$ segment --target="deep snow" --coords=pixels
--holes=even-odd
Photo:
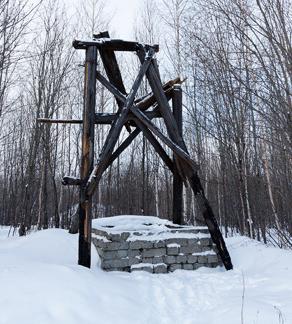
[[[92,270],[76,265],[78,235],[70,235],[65,230],[52,229],[33,233],[25,237],[7,237],[8,229],[0,227],[0,323],[45,324],[49,323],[76,324],[103,323],[168,324],[172,323],[179,324],[191,323],[200,324],[277,324],[281,323],[292,324],[292,252],[270,247],[244,237],[235,237],[227,239],[227,243],[235,269],[227,272],[222,268],[210,269],[204,268],[194,271],[179,270],[168,274],[150,274],[146,272],[125,273],[115,272],[108,273],[101,270],[98,265],[99,259],[93,248]]]

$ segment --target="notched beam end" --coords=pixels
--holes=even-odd
[[[75,177],[65,176],[64,176],[62,180],[62,184],[65,185],[69,185],[67,186],[74,185],[81,185],[82,182],[81,179]]]
[[[87,47],[82,41],[78,40],[73,40],[72,45],[75,49],[86,49]]]

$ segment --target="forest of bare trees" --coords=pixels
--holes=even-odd
[[[161,44],[158,59],[163,79],[168,80],[180,75],[184,80],[184,137],[191,155],[200,165],[200,177],[207,195],[226,234],[238,232],[279,246],[292,247],[292,42],[292,0],[143,0],[137,15],[132,38],[144,42]],[[21,235],[34,228],[41,229],[51,227],[69,228],[78,202],[78,187],[62,187],[61,180],[64,175],[79,176],[81,125],[39,123],[36,118],[80,119],[82,115],[83,93],[83,53],[77,53],[71,46],[73,38],[90,38],[93,33],[111,29],[111,17],[106,10],[106,2],[95,0],[77,3],[73,14],[69,15],[65,3],[51,0],[35,1],[13,0],[0,0],[0,7],[0,181],[0,224],[19,228]],[[172,218],[172,176],[142,134],[106,172],[94,197],[94,212],[97,217],[121,214],[143,214]],[[97,112],[114,112],[117,108],[113,99],[102,86],[97,85]],[[184,219],[187,224],[195,223],[198,211],[189,188],[184,188]],[[122,73],[127,85],[135,76],[136,58],[121,54],[118,58],[124,62]],[[98,156],[108,130],[108,126],[96,126],[96,151]],[[142,90],[149,93],[149,85],[145,82]],[[110,33],[119,39],[118,30]],[[162,130],[163,125],[156,121]]]

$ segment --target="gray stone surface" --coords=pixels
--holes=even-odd
[[[198,263],[200,264],[204,264],[208,262],[207,257],[206,255],[199,255],[198,258]]]
[[[213,254],[207,256],[208,262],[209,263],[218,263],[218,259],[217,255],[211,255]]]
[[[145,271],[151,273],[153,273],[153,267],[148,266],[144,265],[146,266],[137,267],[139,268],[133,267],[135,268],[131,268],[131,272],[136,271]]]
[[[188,239],[184,238],[169,238],[165,240],[167,246],[169,244],[175,243],[181,246],[186,246],[188,243]]]
[[[176,257],[174,256],[170,256],[166,255],[165,257],[164,255],[163,261],[164,259],[164,263],[169,264],[177,263],[176,262]]]
[[[106,251],[119,250],[124,250],[129,248],[129,242],[108,242],[104,243],[103,249]]]
[[[152,262],[154,264],[163,263],[163,256],[158,256],[160,257],[153,257]]]
[[[153,245],[155,249],[156,248],[161,248],[166,246],[166,242],[162,240],[160,241],[154,241]]]
[[[130,266],[141,263],[143,261],[139,258],[135,257],[133,257],[129,258],[129,262],[128,260],[129,266]]]
[[[194,253],[201,252],[201,247],[196,245],[187,245],[189,246],[184,246],[180,248],[180,252],[184,254],[190,254]]]
[[[129,259],[127,258],[123,259],[124,258],[119,259],[103,260],[101,263],[101,267],[104,269],[115,268],[119,268],[128,267],[129,265]]]
[[[176,257],[176,263],[186,263],[187,261],[187,256],[185,255],[179,255],[177,256]]]
[[[111,259],[115,259],[124,258],[128,256],[128,250],[116,250],[112,251],[104,251],[102,257],[102,258],[106,260]]]
[[[152,249],[147,249],[143,250],[142,255],[144,257],[154,257],[158,256],[156,257],[162,256],[166,254],[166,249],[164,248],[150,248]]]
[[[179,269],[182,269],[182,265],[180,264],[173,264],[169,265],[169,271],[172,272]]]
[[[128,252],[128,256],[131,257],[141,256],[142,254],[142,252],[140,250],[136,249],[129,249]]]
[[[188,255],[187,258],[187,263],[197,263],[198,261],[198,256],[190,255]]]
[[[131,241],[129,245],[129,248],[132,249],[149,249],[153,247],[153,242],[151,241],[139,240],[135,240],[137,241]]]
[[[154,266],[153,271],[154,269],[154,273],[167,273],[167,266],[164,264],[161,264]]]
[[[92,241],[96,248],[101,260],[101,268],[107,271],[147,271],[151,273],[164,273],[174,271],[178,269],[193,270],[203,266],[210,267],[216,267],[222,263],[215,253],[216,249],[210,238],[183,238],[175,237],[166,239],[158,239],[157,241],[149,240],[143,236],[143,240],[140,232],[136,232],[137,241],[129,241],[129,236],[133,237],[133,232],[114,233],[106,229],[100,230],[93,229],[93,233],[99,236],[93,237]],[[179,233],[208,233],[207,229],[197,229],[184,227],[182,228],[179,227],[170,229],[170,233],[176,233],[176,237]],[[171,244],[175,246],[166,246]],[[203,252],[207,253],[199,255]],[[135,265],[139,265],[136,269]],[[198,253],[198,255],[191,255],[194,254]],[[151,239],[151,232],[149,236]]]
[[[183,264],[182,267],[184,270],[193,270],[194,268],[193,264]]]
[[[179,253],[179,247],[171,247],[167,246],[167,254],[170,255],[178,255]]]
[[[200,241],[202,246],[211,246],[212,244],[212,242],[210,238],[201,238]]]

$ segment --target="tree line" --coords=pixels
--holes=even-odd
[[[133,30],[133,38],[143,42],[160,44],[161,51],[158,60],[164,82],[179,75],[186,80],[183,84],[184,100],[184,137],[191,155],[200,165],[200,175],[206,193],[226,234],[236,232],[280,246],[291,247],[292,219],[292,117],[291,88],[292,84],[291,1],[285,0],[173,0],[165,1],[143,0]],[[4,0],[0,4],[1,28],[0,65],[0,162],[0,223],[17,228],[24,234],[34,228],[62,227],[69,228],[77,208],[79,194],[77,187],[65,187],[60,184],[64,175],[79,176],[81,125],[43,124],[37,122],[37,118],[53,118],[80,119],[82,115],[83,93],[83,55],[72,49],[71,43],[74,38],[90,37],[93,33],[110,28],[112,16],[106,11],[106,3],[100,0],[92,0],[76,5],[76,12],[69,17],[64,3],[48,0],[34,2]],[[121,214],[143,214],[172,218],[172,176],[144,137],[140,136],[107,170],[94,197],[94,214],[98,217]],[[193,224],[199,216],[190,188],[184,188],[184,219],[186,224]],[[135,76],[137,65],[136,58],[121,54],[118,57],[126,84],[130,85]],[[115,112],[117,108],[113,99],[102,86],[97,86],[97,112]],[[96,160],[108,130],[108,126],[96,126]],[[139,95],[147,94],[149,87],[145,81]],[[159,119],[156,125],[164,129]]]

